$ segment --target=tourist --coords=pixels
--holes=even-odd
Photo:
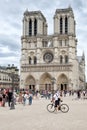
[[[33,105],[32,104],[33,95],[32,92],[29,92],[29,105]]]
[[[53,96],[52,98],[52,102],[55,102],[56,113],[58,111],[60,103],[60,95],[59,91],[56,91]]]

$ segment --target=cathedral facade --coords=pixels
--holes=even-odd
[[[63,9],[56,9],[53,19],[54,23],[54,31],[52,35],[48,35],[48,27],[47,22],[45,17],[42,13],[41,11],[30,11],[26,10],[24,13],[23,20],[23,33],[21,39],[21,51],[20,70],[20,88],[30,89],[35,91],[36,90],[50,90],[50,91],[58,89],[63,90],[71,90],[84,89],[85,85],[85,56],[83,52],[82,56],[77,56],[77,48],[76,29],[74,15],[73,11],[71,7]]]

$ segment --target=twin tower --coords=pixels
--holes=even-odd
[[[47,35],[48,26],[47,23],[46,19],[42,13],[41,11],[33,11],[29,12],[27,9],[24,13],[23,26],[23,36],[27,35],[30,36]],[[54,20],[54,30],[53,34],[56,35],[56,34],[59,35],[57,34],[61,35],[62,34],[75,35],[75,24],[74,15],[71,7],[70,7],[66,9],[58,9],[55,11]]]
[[[39,90],[43,90],[52,91],[58,89],[63,90],[76,89],[80,86],[80,82],[82,87],[84,85],[85,77],[84,60],[84,56],[80,58],[82,60],[80,61],[78,60],[77,53],[77,42],[75,30],[75,23],[73,11],[71,7],[64,9],[58,9],[56,10],[53,18],[54,22],[54,30],[52,35],[48,35],[48,27],[46,19],[42,13],[41,11],[30,11],[26,10],[24,13],[23,20],[23,31],[21,39],[21,61],[20,87],[23,88],[31,89],[33,91]],[[82,74],[80,70],[84,72]]]

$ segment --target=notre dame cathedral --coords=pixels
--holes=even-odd
[[[69,8],[61,9],[56,9],[53,19],[54,28],[52,29],[54,30],[52,35],[48,35],[47,33],[48,27],[47,22],[45,17],[41,11],[30,11],[26,10],[24,13],[23,20],[23,33],[21,37],[21,51],[20,70],[20,88],[24,88],[34,90],[57,90],[55,89],[64,90],[71,90],[84,89],[85,85],[85,56],[83,51],[82,56],[77,56],[77,47],[76,28],[76,24],[73,11],[71,7],[67,7]]]

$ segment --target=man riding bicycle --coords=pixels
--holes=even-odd
[[[52,102],[55,102],[55,107],[57,112],[59,110],[60,100],[61,100],[60,97],[60,92],[58,91],[57,90],[55,94],[54,94],[52,98]]]
[[[64,113],[68,112],[69,110],[69,106],[68,105],[64,103],[60,103],[60,102],[64,101],[60,99],[62,99],[62,91],[56,91],[52,98],[51,102],[53,102],[47,105],[47,110],[52,113],[53,112],[55,111],[57,114],[58,109],[59,110]]]

